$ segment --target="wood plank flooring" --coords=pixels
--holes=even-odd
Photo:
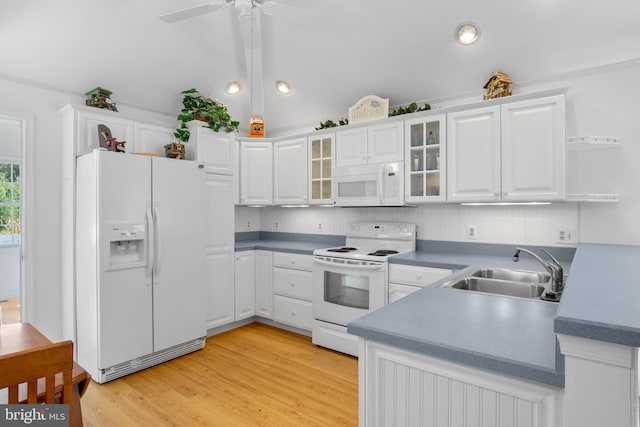
[[[357,358],[314,346],[310,338],[259,323],[249,325],[209,338],[204,349],[149,369],[101,385],[93,382],[81,402],[85,426],[275,426],[358,426],[358,409]]]

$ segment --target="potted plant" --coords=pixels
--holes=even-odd
[[[217,132],[224,128],[228,132],[238,131],[239,122],[232,120],[225,105],[219,101],[204,97],[194,88],[181,92],[184,96],[182,101],[183,108],[178,116],[179,126],[174,133],[174,136],[182,142],[188,142],[190,135],[189,129],[186,124],[193,120],[198,120],[207,122],[207,127]]]

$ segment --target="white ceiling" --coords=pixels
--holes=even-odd
[[[498,69],[508,74],[517,84],[585,68],[640,58],[640,0],[434,0],[279,0],[307,12],[280,5],[273,6],[273,16],[262,16],[262,40],[265,122],[267,133],[313,126],[326,119],[346,116],[348,108],[364,95],[375,94],[389,99],[391,105],[462,95],[480,90],[492,72]],[[223,100],[245,131],[251,113],[248,90],[234,97],[224,93],[224,85],[237,79],[247,88],[246,62],[237,11],[233,8],[170,24],[162,21],[157,16],[208,2],[204,0],[1,0],[0,5],[0,77],[51,87],[79,95],[80,103],[85,92],[99,85],[113,91],[113,101],[178,115],[182,90],[195,87],[206,95]],[[462,46],[453,41],[454,28],[463,21],[473,21],[481,27],[481,40],[472,46]],[[282,79],[291,82],[294,91],[288,96],[277,95],[274,82]]]

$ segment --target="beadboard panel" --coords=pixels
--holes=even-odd
[[[393,208],[330,208],[320,207],[298,208],[286,208],[272,207],[258,208],[236,207],[236,232],[258,230],[300,233],[345,235],[349,222],[373,220],[410,222],[417,225],[417,238],[421,240],[432,240],[489,243],[558,246],[555,237],[557,229],[578,229],[578,209],[576,203],[559,203],[557,204],[534,206],[529,205],[509,206],[465,206],[454,204],[426,204],[415,207]],[[468,225],[476,226],[477,238],[471,239],[466,238]],[[251,222],[251,228],[246,227],[247,221]]]
[[[365,379],[364,415],[366,421],[360,424],[369,427],[394,425],[398,426],[451,427],[459,426],[474,427],[504,426],[523,427],[548,427],[557,425],[561,392],[555,389],[509,379],[369,342],[364,345],[365,357],[360,360],[360,376]]]

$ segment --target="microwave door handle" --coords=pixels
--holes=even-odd
[[[322,265],[332,267],[336,267],[340,268],[345,267],[352,269],[367,270],[375,270],[382,269],[383,265],[380,264],[370,265],[344,264],[321,260],[313,259],[313,262]]]

